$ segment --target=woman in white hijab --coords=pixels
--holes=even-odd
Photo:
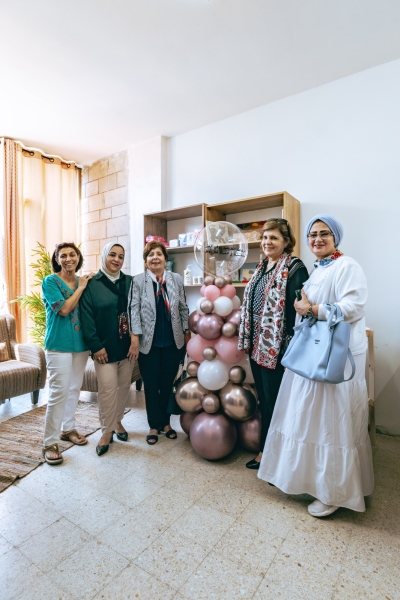
[[[128,434],[122,424],[122,420],[131,383],[134,355],[127,317],[128,295],[132,278],[121,271],[125,255],[124,248],[119,244],[109,243],[104,247],[101,257],[101,268],[91,281],[92,285],[87,287],[81,301],[81,316],[84,339],[91,352],[98,381],[98,403],[102,434],[95,451],[100,456],[108,451],[114,432],[120,441],[127,441]]]

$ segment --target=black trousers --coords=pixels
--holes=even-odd
[[[277,397],[284,372],[284,368],[281,364],[279,358],[275,369],[268,369],[257,364],[254,360],[250,358],[250,363],[260,404],[261,420],[261,438],[260,447],[262,452],[263,450],[270,425]]]
[[[150,429],[162,430],[165,426],[170,424],[170,415],[167,410],[174,380],[177,373],[180,361],[185,353],[185,346],[179,350],[175,344],[165,347],[156,347],[152,346],[148,354],[139,353],[139,359],[138,357],[140,371],[143,381],[147,416]]]

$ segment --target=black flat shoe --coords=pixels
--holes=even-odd
[[[177,434],[175,430],[171,428],[169,431],[162,430],[159,432],[167,437],[167,438],[172,439],[177,439]]]
[[[109,444],[105,445],[97,445],[96,448],[96,452],[98,456],[100,456],[106,453],[109,449],[109,446],[112,442],[113,444],[113,436],[114,432],[112,432],[111,438]]]
[[[128,441],[128,432],[124,431],[126,432],[120,433],[116,432],[116,435],[117,439],[124,442]]]
[[[253,459],[246,463],[246,467],[250,469],[257,470],[258,470],[260,466],[260,462],[259,462],[255,459]]]
[[[146,441],[149,445],[153,445],[158,442],[158,436],[154,434],[151,434],[146,436]]]

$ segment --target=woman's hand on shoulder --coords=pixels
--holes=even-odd
[[[78,288],[85,289],[89,280],[93,277],[94,273],[92,271],[91,273],[84,275],[83,275],[79,278],[78,287]]]

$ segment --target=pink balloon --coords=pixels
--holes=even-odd
[[[189,316],[188,322],[189,328],[193,333],[198,333],[197,330],[197,323],[199,319],[202,315],[196,311],[198,310],[194,310]]]
[[[196,416],[191,425],[190,430],[190,440],[195,451],[202,457],[209,460],[217,460],[225,457],[232,451],[236,443],[237,437],[237,433],[235,425],[224,415],[220,413],[214,414],[210,414],[203,412]]]
[[[230,284],[226,284],[221,290],[221,295],[224,296],[225,296],[231,299],[236,295],[236,290],[234,286]]]
[[[180,424],[183,431],[188,435],[189,435],[191,425],[193,421],[202,411],[198,412],[183,412],[180,416]]]
[[[217,286],[213,285],[208,285],[210,286],[206,286],[206,288],[204,292],[204,296],[208,299],[212,301],[214,301],[220,296],[221,292],[221,291]]]
[[[236,364],[242,360],[245,354],[244,350],[238,350],[238,337],[236,336],[229,338],[222,336],[215,345],[219,358],[223,361],[230,364]]]
[[[204,297],[205,295],[205,291],[207,286],[203,284],[201,288],[200,289],[200,294]]]
[[[244,449],[250,452],[258,453],[261,449],[260,445],[261,433],[261,414],[259,410],[257,410],[253,417],[245,421],[239,421],[236,423],[238,435],[238,442]]]
[[[230,314],[225,317],[224,318],[225,322],[233,323],[234,325],[238,326],[240,325],[241,317],[241,310],[239,309],[234,309]]]
[[[210,347],[214,347],[216,340],[208,340],[204,339],[198,334],[191,337],[187,345],[187,352],[191,358],[195,361],[199,362],[203,362],[205,360],[203,356],[203,349]]]
[[[221,331],[224,324],[222,317],[216,314],[212,313],[210,314],[206,314],[201,316],[197,323],[197,331],[204,339],[209,340],[214,340],[218,339],[221,335]]]

